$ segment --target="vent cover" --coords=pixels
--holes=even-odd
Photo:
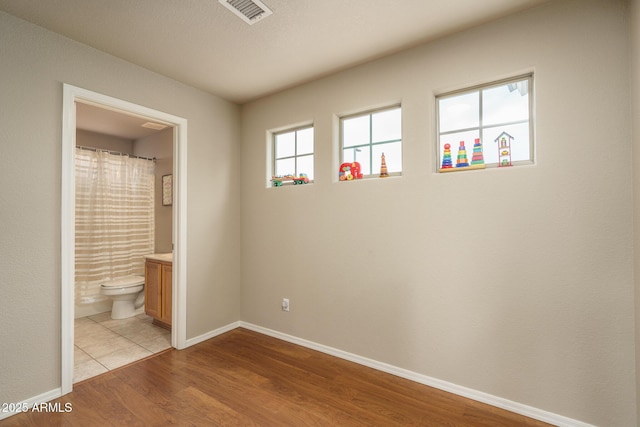
[[[151,122],[147,122],[141,125],[141,127],[157,130],[161,130],[167,127],[166,125]]]
[[[219,0],[219,2],[250,25],[251,25],[272,14],[272,12],[265,4],[258,0]]]

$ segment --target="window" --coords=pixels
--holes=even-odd
[[[452,93],[441,95],[436,97],[439,148],[438,153],[438,168],[440,172],[486,167],[499,167],[523,164],[530,164],[533,160],[533,148],[532,91],[533,79],[532,75],[525,76]]]
[[[314,179],[314,130],[313,126],[306,127],[275,133],[273,137],[274,162],[273,166],[274,176],[279,177],[307,177],[310,182]]]
[[[384,153],[387,172],[391,175],[394,174],[399,175],[402,171],[402,143],[401,120],[401,107],[394,107],[346,117],[340,118],[341,150],[341,164],[359,162],[363,176],[368,176],[376,175],[381,172],[382,164],[382,157]]]

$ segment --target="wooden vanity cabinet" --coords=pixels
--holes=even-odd
[[[168,262],[163,262],[150,259],[147,259],[145,263],[145,313],[153,318],[153,323],[171,330],[172,312],[172,264]]]

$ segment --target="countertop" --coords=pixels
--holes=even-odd
[[[172,263],[173,258],[173,254],[171,253],[153,253],[155,254],[150,254],[145,256],[145,259],[153,260],[157,261],[166,262],[170,262]]]

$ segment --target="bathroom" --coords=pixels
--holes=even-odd
[[[76,103],[76,147],[82,147],[80,156],[100,150],[155,160],[139,160],[153,175],[153,213],[149,212],[150,220],[153,224],[149,246],[149,257],[134,255],[132,276],[138,279],[132,296],[125,299],[135,300],[134,307],[128,308],[133,303],[113,301],[122,297],[111,295],[121,293],[121,288],[107,288],[109,282],[102,285],[93,284],[92,293],[86,294],[77,279],[75,288],[74,368],[73,383],[78,382],[171,348],[171,336],[170,325],[147,315],[144,304],[144,289],[145,261],[163,262],[163,271],[168,267],[168,281],[170,290],[173,211],[172,207],[171,180],[173,169],[173,129],[141,118],[83,103]],[[76,239],[80,233],[76,223]],[[77,261],[76,269],[80,268]]]

